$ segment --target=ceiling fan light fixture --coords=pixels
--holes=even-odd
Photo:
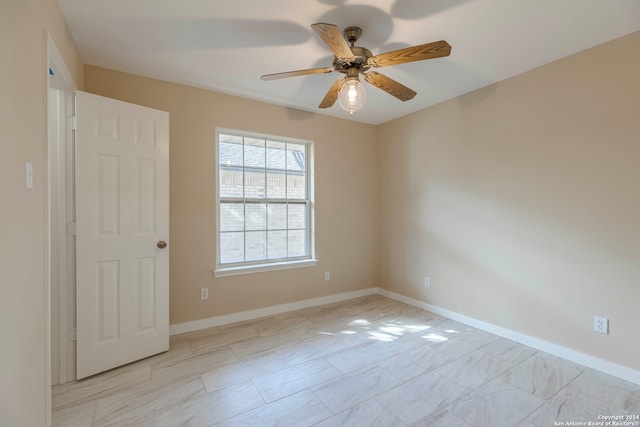
[[[361,109],[366,102],[366,92],[364,86],[359,81],[357,77],[353,78],[349,78],[343,83],[338,96],[338,101],[341,108],[351,114]]]

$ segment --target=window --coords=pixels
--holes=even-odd
[[[219,130],[217,134],[217,209],[217,258],[216,276],[274,269],[314,265],[313,254],[311,164],[311,143],[276,137],[263,137],[235,131]]]

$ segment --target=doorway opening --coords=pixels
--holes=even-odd
[[[46,178],[46,260],[46,339],[47,359],[51,362],[47,364],[46,375],[47,393],[51,394],[51,385],[62,384],[75,379],[75,344],[74,340],[75,316],[75,242],[73,226],[75,220],[74,179],[74,145],[72,126],[72,118],[74,114],[74,96],[75,84],[52,39],[47,35],[47,49],[48,55],[46,72],[47,86],[47,119]],[[48,401],[48,415],[51,411],[49,395]]]

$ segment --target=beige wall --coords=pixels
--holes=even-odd
[[[640,108],[640,33],[633,34],[380,126],[379,178],[380,196],[380,279],[382,287],[426,302],[635,369],[640,369],[638,330],[640,323]],[[593,333],[593,315],[610,317],[610,336]],[[430,275],[432,286],[426,289],[423,276]]]
[[[0,3],[0,53],[8,59],[0,69],[0,181],[2,204],[0,211],[0,334],[3,344],[0,366],[0,426],[43,426],[45,418],[45,326],[44,241],[46,137],[46,32],[50,33],[80,89],[85,71],[87,91],[171,112],[171,323],[176,323],[369,287],[379,282],[387,289],[640,370],[636,328],[640,321],[640,285],[639,158],[640,66],[640,32],[387,124],[373,127],[93,67],[83,68],[55,0],[8,0]],[[216,126],[314,140],[316,157],[317,267],[216,279],[210,275],[215,260],[213,136]],[[594,313],[611,317],[611,335],[597,335],[590,330]],[[33,162],[35,189],[24,189],[24,162]],[[210,287],[210,300],[202,302],[198,299],[200,287]],[[432,276],[432,287],[422,287],[424,274]],[[332,271],[332,281],[323,282],[323,271]]]
[[[45,356],[45,267],[44,226],[45,200],[44,181],[46,157],[46,69],[47,53],[46,32],[50,34],[77,84],[81,88],[83,74],[82,65],[55,0],[3,0],[0,4],[0,53],[3,59],[0,69],[0,255],[0,339],[2,343],[0,360],[0,426],[40,426],[45,424],[45,365],[49,363]],[[33,162],[34,178],[34,190],[25,190],[25,161]]]
[[[170,320],[172,324],[376,286],[377,251],[376,127],[289,109],[268,104],[95,67],[88,65],[85,69],[86,91],[170,112],[170,226]],[[215,168],[214,159],[216,127],[220,127],[314,141],[315,166],[316,244],[318,265],[313,267],[221,278],[211,277],[215,262]],[[203,286],[210,288],[209,301],[199,301],[200,290]],[[324,282],[324,271],[331,271],[331,281]]]

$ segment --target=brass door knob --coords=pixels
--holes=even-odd
[[[163,249],[167,247],[167,242],[162,240],[158,242],[157,245],[158,248]]]

